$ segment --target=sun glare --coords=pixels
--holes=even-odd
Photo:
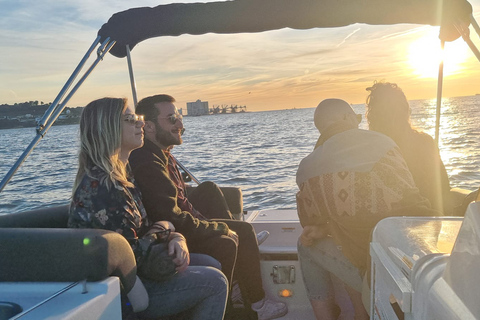
[[[425,78],[436,78],[438,74],[439,63],[442,58],[442,52],[438,35],[438,29],[436,28],[411,44],[408,51],[408,59],[409,63],[412,68],[414,73],[419,76]],[[458,72],[461,68],[461,64],[466,60],[468,49],[465,43],[457,39],[455,42],[446,42],[444,53],[444,76],[452,75]]]

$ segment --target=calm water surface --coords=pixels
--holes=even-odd
[[[242,188],[245,210],[270,209],[295,209],[295,174],[300,160],[313,150],[318,134],[313,124],[313,108],[260,112],[255,112],[184,118],[185,132],[183,145],[174,147],[173,154],[201,181],[211,180],[222,186],[238,186]],[[46,205],[64,204],[68,202],[77,167],[78,125],[52,127],[0,195],[0,214],[22,211]],[[442,158],[449,174],[452,187],[459,187],[472,190],[480,186],[480,109],[480,96],[444,99],[442,110],[440,149]],[[0,179],[4,176],[35,136],[35,128],[0,130]],[[431,100],[411,101],[413,125],[433,136],[435,120],[435,101]],[[364,105],[355,105],[356,112],[364,114]],[[360,127],[367,128],[364,120]]]

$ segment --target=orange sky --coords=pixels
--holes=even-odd
[[[428,70],[424,69],[434,58],[436,41],[425,47],[424,43],[436,38],[439,28],[413,25],[373,26],[356,24],[349,27],[300,31],[286,29],[256,34],[185,36],[150,39],[141,43],[132,51],[139,98],[158,93],[172,94],[177,100],[177,107],[184,108],[187,101],[209,101],[210,106],[221,104],[247,105],[247,111],[313,107],[324,98],[337,97],[356,104],[364,102],[367,87],[376,79],[399,83],[410,100],[436,97],[436,79],[425,75],[438,73],[436,62]],[[0,23],[0,103],[12,103],[34,100],[49,102],[54,99],[94,39],[98,29],[114,12],[127,9],[133,4],[129,1],[28,1],[1,1],[0,10],[9,14]],[[100,64],[68,105],[81,107],[94,99],[105,96],[132,97],[126,61],[109,55]],[[447,45],[447,67],[454,66],[445,77],[443,94],[447,97],[480,94],[480,64],[461,39]],[[153,6],[167,1],[136,1],[135,6]],[[478,37],[472,31],[472,39],[479,45]],[[475,9],[480,0],[471,1]],[[46,18],[36,19],[39,15]]]

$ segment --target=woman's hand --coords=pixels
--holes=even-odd
[[[169,255],[174,257],[173,261],[174,261],[177,266],[176,270],[179,272],[185,271],[190,262],[189,251],[186,242],[186,240],[181,233],[172,232],[170,235],[170,240],[168,246],[168,251]]]
[[[305,226],[299,240],[302,245],[307,247],[312,245],[317,241],[327,236],[328,236],[328,225],[324,224],[326,225],[319,225]]]

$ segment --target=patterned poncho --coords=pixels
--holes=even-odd
[[[371,233],[377,222],[389,216],[434,215],[439,214],[429,209],[429,201],[421,197],[405,162],[396,144],[389,137],[376,132],[358,129],[351,129],[334,135],[317,148],[301,162],[297,174],[297,183],[300,189],[297,195],[297,208],[302,226],[309,225],[329,224],[330,233],[336,243],[342,247],[342,251],[349,260],[362,271],[367,267],[368,249]]]

